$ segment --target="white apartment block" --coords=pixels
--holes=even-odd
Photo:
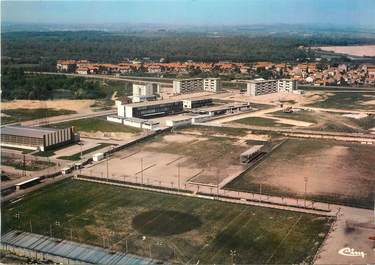
[[[277,80],[250,80],[247,84],[247,94],[251,96],[266,95],[264,94],[274,93],[278,92]]]
[[[251,96],[265,95],[266,94],[281,92],[291,92],[297,88],[297,82],[293,80],[289,79],[281,79],[279,80],[252,80],[247,83],[247,94]]]
[[[215,92],[219,92],[221,89],[221,82],[220,78],[205,78],[203,82],[203,90],[206,91]]]
[[[188,79],[178,79],[173,81],[173,90],[174,94],[181,94],[192,93],[198,91],[204,91],[217,92],[221,90],[221,82],[219,78],[190,78]]]
[[[201,78],[192,78],[190,79],[182,79],[174,80],[173,83],[173,90],[174,94],[181,94],[192,93],[198,91],[202,91],[203,89],[203,79]]]
[[[278,82],[278,91],[281,92],[291,92],[297,89],[299,87],[297,87],[298,85],[296,80],[288,79],[279,79]]]
[[[153,86],[150,82],[149,84],[133,84],[133,96],[139,97],[146,96],[152,96],[153,94]]]

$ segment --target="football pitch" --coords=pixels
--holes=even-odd
[[[137,190],[76,180],[68,180],[44,188],[29,194],[18,201],[4,204],[2,208],[2,233],[15,229],[32,232],[104,247],[176,263],[244,263],[250,264],[260,263],[265,264],[284,263],[310,263],[329,229],[332,220],[327,217],[223,202]]]

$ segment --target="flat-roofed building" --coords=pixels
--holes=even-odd
[[[249,163],[260,155],[266,152],[265,151],[264,145],[254,145],[249,149],[241,154],[240,156],[240,160],[241,164],[247,164]]]
[[[182,100],[164,100],[162,101],[152,101],[137,103],[127,104],[118,106],[118,116],[130,118],[143,118],[145,119],[160,116],[172,115],[183,112],[183,104]]]
[[[266,94],[281,92],[292,92],[292,91],[297,89],[297,81],[290,79],[268,80],[260,79],[257,79],[253,80],[247,81],[247,94],[251,96],[265,95]]]
[[[34,150],[38,150],[44,151],[53,147],[60,146],[66,144],[72,143],[76,138],[73,127],[65,128],[61,129],[38,127],[16,126],[6,126],[1,129],[1,146],[8,147],[13,147]]]
[[[266,95],[264,94],[277,93],[278,91],[277,80],[251,80],[247,82],[247,94],[251,96]]]
[[[187,79],[177,79],[173,81],[173,90],[174,94],[181,94],[192,93],[198,91],[202,91],[217,92],[221,90],[221,82],[220,78],[189,78]]]
[[[205,106],[212,105],[213,101],[212,98],[204,98],[202,99],[191,99],[183,100],[183,107],[187,109],[197,108],[200,107]]]
[[[220,78],[205,78],[203,81],[203,89],[204,91],[217,92],[221,91],[221,82]]]

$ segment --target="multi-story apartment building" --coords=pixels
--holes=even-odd
[[[220,78],[205,78],[203,81],[203,90],[206,91],[215,92],[219,92],[221,89],[221,82]]]
[[[203,90],[203,79],[201,78],[190,78],[188,79],[182,79],[174,80],[173,83],[173,90],[174,94],[183,94],[190,93]]]
[[[288,79],[281,79],[277,80],[278,91],[281,92],[292,92],[292,91],[297,89],[297,82],[296,80]]]
[[[251,81],[247,82],[247,94],[251,96],[266,95],[264,94],[274,93],[278,92],[277,80],[249,80]]]
[[[190,78],[188,79],[178,79],[173,81],[173,92],[176,94],[183,94],[190,93],[198,91],[204,91],[217,92],[221,90],[221,82],[219,78]]]
[[[153,87],[151,83],[147,84],[133,84],[133,96],[152,96],[153,94]]]
[[[261,79],[263,80],[250,80],[247,84],[247,94],[253,96],[263,95],[272,93],[283,92],[290,92],[296,89],[297,87],[297,83],[295,80],[289,79],[269,80],[265,80]]]

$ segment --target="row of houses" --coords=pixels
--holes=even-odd
[[[266,61],[251,63],[221,62],[213,63],[188,61],[184,62],[157,62],[133,60],[117,64],[96,63],[92,63],[86,60],[58,60],[56,67],[58,72],[67,72],[81,74],[126,74],[138,72],[144,72],[160,74],[188,74],[197,70],[203,72],[215,72],[221,74],[236,74],[249,75],[255,78],[261,72],[267,72],[271,76],[279,78],[291,78],[298,81],[302,84],[325,85],[375,85],[375,65],[330,64],[318,62],[293,64],[281,63],[274,63]]]

